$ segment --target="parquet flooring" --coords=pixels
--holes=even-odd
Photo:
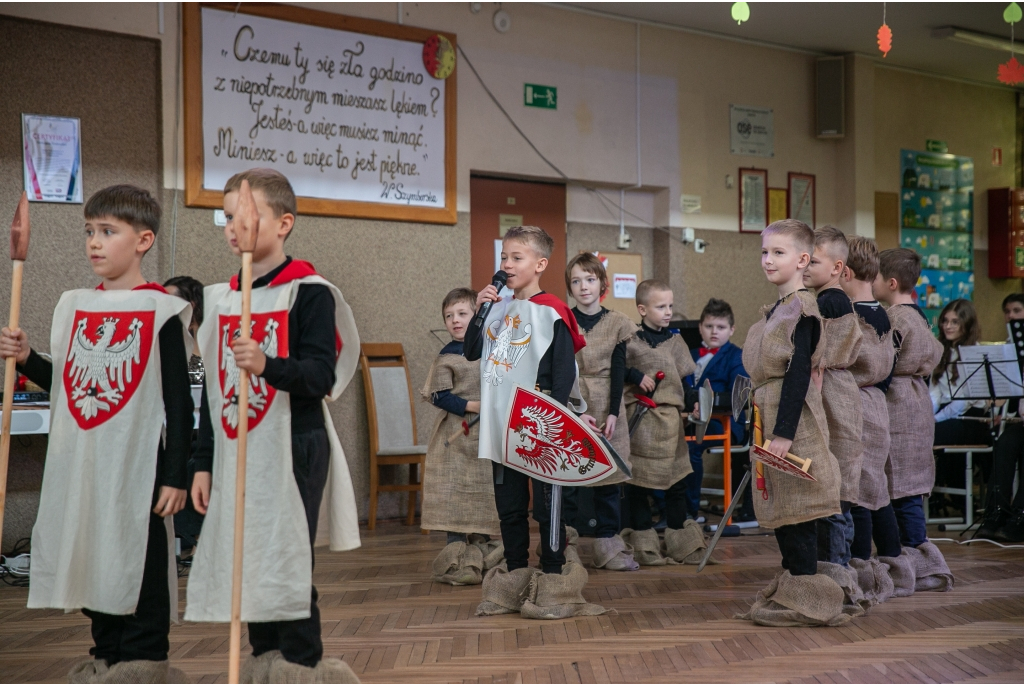
[[[879,605],[864,616],[838,628],[766,628],[733,618],[776,573],[780,559],[773,537],[754,536],[721,540],[717,555],[723,562],[697,575],[693,566],[649,567],[631,574],[591,570],[587,599],[618,611],[610,615],[549,622],[532,621],[513,616],[475,617],[481,587],[452,587],[429,582],[430,562],[444,543],[441,534],[424,535],[399,524],[386,523],[364,536],[362,549],[347,553],[318,553],[314,578],[319,590],[326,654],[345,658],[364,682],[526,682],[549,683],[630,682],[792,682],[797,683],[1024,682],[1024,550],[1002,550],[990,545],[960,546],[938,542],[958,582],[951,593],[921,593]],[[90,644],[88,621],[79,613],[25,610],[27,590],[0,585],[0,682],[62,682],[69,667],[86,654]],[[180,624],[171,628],[171,660],[197,682],[226,682],[228,625]],[[582,540],[583,561],[589,561],[589,540]]]

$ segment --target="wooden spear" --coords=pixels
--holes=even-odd
[[[244,531],[248,414],[249,374],[245,369],[239,369],[239,380],[237,401],[238,411],[233,563],[231,620],[229,654],[229,683],[235,684],[239,682]],[[239,338],[246,341],[251,336],[251,326],[252,258],[258,235],[259,216],[248,181],[242,180],[233,223],[237,243],[242,254],[242,268],[240,286],[242,296]]]
[[[9,321],[8,327],[13,331],[19,327],[23,269],[28,250],[30,229],[27,194],[23,191],[11,227],[10,251],[13,269],[12,278]],[[16,377],[16,357],[10,357],[6,360],[2,410],[2,421],[0,421],[0,550],[2,550],[2,539],[10,445],[14,389]]]

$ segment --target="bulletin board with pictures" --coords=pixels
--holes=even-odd
[[[939,313],[944,306],[954,299],[973,299],[974,280],[973,257],[973,211],[974,167],[972,158],[929,152],[901,150],[900,245],[918,253],[922,259],[922,272],[916,290],[916,299],[936,332]]]

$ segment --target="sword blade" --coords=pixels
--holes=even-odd
[[[559,552],[562,524],[561,519],[562,485],[551,485],[551,503],[550,518],[549,541],[552,551]]]
[[[628,427],[630,436],[631,438],[640,420],[648,410],[647,405],[639,405],[635,411],[628,424]]]
[[[612,458],[619,470],[629,478],[632,478],[631,470],[607,439],[602,432],[597,431],[597,434]]]
[[[750,472],[748,469],[744,475],[714,535],[708,546],[707,550],[697,569],[697,573],[701,572],[708,562],[713,551],[726,526],[726,522],[730,519],[740,501],[743,497],[744,490],[750,480]]]

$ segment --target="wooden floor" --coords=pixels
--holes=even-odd
[[[896,682],[1024,682],[1024,550],[1001,550],[991,545],[960,546],[938,543],[957,579],[953,593],[922,593],[878,606],[841,628],[794,629],[764,628],[733,618],[776,573],[780,557],[773,537],[724,538],[717,554],[725,563],[696,575],[694,566],[670,566],[625,573],[590,570],[587,599],[618,611],[606,616],[545,622],[506,617],[474,617],[481,587],[452,587],[429,582],[430,561],[444,543],[441,534],[422,535],[398,524],[382,524],[375,534],[365,533],[362,550],[317,555],[315,581],[319,588],[326,654],[344,658],[365,682]],[[87,620],[80,614],[24,609],[28,590],[0,585],[0,682],[62,682],[67,669],[86,654],[91,642]],[[171,660],[198,682],[226,682],[228,626],[183,623],[171,629]],[[582,557],[589,561],[589,540],[582,540]]]

